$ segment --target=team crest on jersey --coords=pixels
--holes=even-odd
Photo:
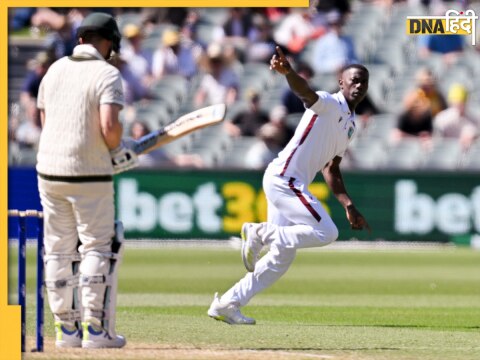
[[[114,98],[117,99],[122,99],[123,97],[123,92],[121,90],[117,89],[115,89],[114,92]]]
[[[351,139],[354,133],[354,127],[350,127],[348,130],[347,137],[348,135],[348,139]]]

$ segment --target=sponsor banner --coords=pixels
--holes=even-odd
[[[125,173],[115,178],[117,215],[124,223],[127,238],[199,239],[224,239],[238,235],[243,222],[258,222],[266,220],[266,200],[261,186],[263,173],[255,171],[139,171]],[[480,178],[478,174],[460,173],[413,174],[405,173],[345,173],[344,178],[350,195],[369,222],[373,231],[371,236],[365,231],[359,232],[350,230],[344,211],[319,175],[309,189],[321,201],[332,216],[340,231],[340,239],[357,238],[363,240],[384,239],[389,240],[452,241],[480,233]]]
[[[182,239],[227,239],[231,236],[238,236],[243,222],[258,222],[266,220],[267,204],[262,188],[263,173],[258,171],[187,171],[183,170],[151,171],[130,171],[115,177],[115,182],[117,217],[124,221],[127,238]],[[344,211],[319,175],[309,190],[322,202],[338,226],[341,239],[357,238],[363,240],[385,239],[390,240],[434,241],[466,243],[479,238],[480,230],[480,175],[473,173],[409,173],[405,172],[391,173],[357,173],[345,172],[344,178],[349,194],[370,223],[373,232],[370,237],[366,231],[359,232],[350,230]],[[38,193],[36,173],[33,168],[8,168],[8,208],[41,210]],[[15,237],[17,233],[16,221],[9,220],[9,238]],[[35,227],[33,223],[29,228],[28,237],[35,237]]]

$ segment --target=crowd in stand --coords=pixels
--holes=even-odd
[[[183,111],[224,101],[231,109],[241,102],[246,104],[240,111],[230,114],[224,125],[224,130],[230,138],[257,137],[257,142],[245,155],[245,167],[263,169],[291,138],[295,125],[286,121],[289,115],[303,112],[303,105],[284,83],[276,104],[268,101],[273,92],[244,87],[242,71],[246,64],[256,63],[268,64],[277,44],[288,54],[299,74],[308,80],[323,76],[335,76],[342,67],[350,63],[364,62],[355,51],[359,48],[353,38],[344,33],[345,26],[354,10],[356,2],[319,0],[311,4],[310,8],[234,8],[209,14],[219,14],[219,19],[207,18],[208,14],[201,9],[183,8],[101,9],[118,17],[123,37],[120,55],[114,61],[121,73],[126,95],[125,124],[126,134],[135,137],[148,131],[149,126],[137,118],[136,110],[140,104],[154,104],[160,95],[153,90],[168,76],[177,75],[187,80],[190,93]],[[479,87],[472,89],[461,83],[452,83],[449,89],[439,89],[434,71],[427,67],[419,70],[415,76],[416,87],[405,94],[401,109],[394,114],[398,117],[397,125],[385,137],[393,145],[407,138],[418,138],[428,147],[432,139],[443,137],[457,139],[466,151],[478,140],[480,119],[478,113],[473,114],[466,105],[471,91],[480,91]],[[21,109],[10,115],[9,126],[9,141],[21,148],[36,148],[41,130],[36,103],[39,83],[51,63],[60,57],[70,55],[76,43],[75,30],[89,9],[12,8],[9,20],[11,34],[28,27],[36,37],[39,33],[45,38],[45,50],[29,61],[18,104]],[[455,65],[468,43],[466,36],[430,37],[418,37],[417,57],[422,61],[440,53],[447,67]],[[200,156],[195,154],[173,155],[160,151],[142,160],[142,166],[205,166]],[[370,116],[390,110],[379,107],[370,97],[357,108],[363,127],[367,127]],[[369,5],[388,8],[395,6],[395,1],[371,1]],[[337,91],[324,88],[319,84],[318,90]]]

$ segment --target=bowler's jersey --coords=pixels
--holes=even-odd
[[[296,130],[294,135],[288,144],[270,164],[267,169],[267,173],[288,177],[292,177],[306,184],[310,184],[316,176],[317,172],[323,169],[327,163],[337,156],[343,157],[346,150],[356,131],[355,116],[350,110],[342,92],[332,94],[322,91],[318,91],[319,100],[305,111]]]

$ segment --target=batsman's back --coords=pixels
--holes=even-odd
[[[119,71],[105,61],[95,58],[84,58],[64,57],[53,64],[43,79],[39,90],[38,107],[45,110],[45,122],[39,147],[37,171],[58,175],[78,175],[107,174],[111,173],[110,155],[102,136],[100,129],[100,117],[99,110],[100,104],[115,103],[123,104],[123,96]],[[48,169],[44,168],[46,163],[50,164]],[[114,82],[118,83],[111,86]]]

